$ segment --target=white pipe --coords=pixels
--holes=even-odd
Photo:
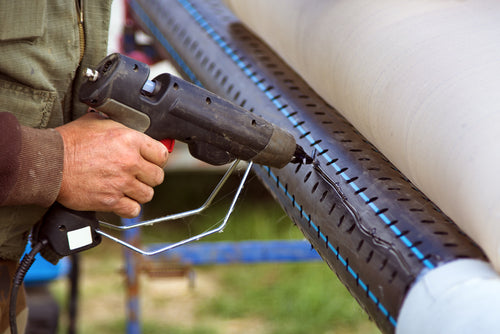
[[[314,1],[294,0],[258,0],[248,1],[226,0],[241,20],[260,36],[328,102],[336,108],[416,185],[482,247],[496,269],[500,271],[500,149],[500,0],[459,1],[455,0],[335,0]]]
[[[397,334],[414,334],[451,333],[455,334],[464,333],[500,333],[500,277],[488,263],[478,260],[465,259],[452,262],[430,271],[418,280],[408,293],[399,314],[396,331]]]

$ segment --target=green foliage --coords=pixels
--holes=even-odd
[[[219,269],[221,280],[226,292],[215,297],[205,303],[200,310],[205,317],[209,314],[231,318],[238,318],[251,316],[264,319],[270,325],[269,333],[286,333],[290,334],[311,333],[356,333],[361,327],[365,333],[378,333],[373,324],[369,324],[368,316],[360,309],[356,302],[324,263],[296,263],[276,265],[272,264],[245,266],[239,265]]]

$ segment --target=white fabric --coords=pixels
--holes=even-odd
[[[496,269],[500,268],[500,44],[500,0],[325,0],[321,1],[283,0],[256,0],[248,1],[226,0],[231,9],[254,31],[260,36],[328,102],[342,113],[410,179],[484,249]]]

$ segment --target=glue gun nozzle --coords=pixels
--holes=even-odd
[[[301,146],[297,144],[296,147],[296,149],[293,157],[292,158],[291,163],[311,164],[313,162],[313,158],[307,154]]]

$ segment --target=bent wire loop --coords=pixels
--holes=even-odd
[[[249,162],[227,212],[221,224],[213,229],[169,245],[153,250],[147,251],[134,246],[124,241],[105,232],[100,229],[96,229],[97,233],[143,255],[150,256],[158,254],[180,246],[200,239],[215,233],[222,232],[226,225],[234,209],[236,202],[240,195],[248,175],[253,163]],[[116,230],[127,230],[147,226],[151,226],[155,224],[179,219],[195,215],[200,213],[209,207],[222,187],[236,168],[240,160],[236,160],[229,168],[203,204],[199,208],[149,220],[126,226],[120,226],[101,221],[99,222],[101,226]]]

